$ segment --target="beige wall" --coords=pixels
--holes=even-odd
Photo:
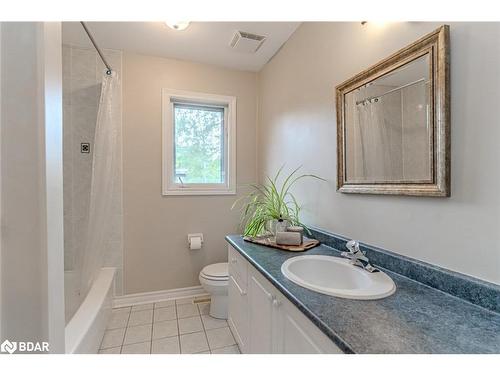
[[[260,174],[273,173],[283,162],[290,168],[303,164],[304,171],[316,173],[328,179],[328,183],[306,182],[296,189],[298,199],[305,204],[303,213],[304,221],[318,227],[489,281],[500,283],[500,171],[498,165],[500,158],[500,116],[498,111],[500,79],[500,24],[474,23],[451,24],[452,188],[452,198],[427,198],[339,194],[335,190],[336,140],[334,98],[334,87],[355,74],[438,27],[440,23],[393,23],[380,27],[369,23],[362,27],[360,23],[305,23],[299,28],[276,56],[259,74],[259,117],[258,140],[259,170]]]
[[[237,96],[237,186],[256,180],[256,137],[257,87],[256,74],[213,67],[206,65],[155,57],[124,53],[123,58],[123,171],[124,237],[124,294],[170,289],[199,285],[198,274],[204,265],[227,260],[227,250],[224,235],[237,231],[239,212],[229,210],[236,196],[161,196],[161,88],[169,88]],[[189,251],[187,245],[187,233],[203,232],[205,243],[201,251]]]

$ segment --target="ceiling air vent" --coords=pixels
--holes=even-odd
[[[230,45],[235,51],[249,53],[253,53],[257,51],[265,41],[266,37],[261,35],[253,34],[241,31],[237,31],[234,35],[231,41]]]

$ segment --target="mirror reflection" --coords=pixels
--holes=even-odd
[[[345,94],[345,155],[346,181],[354,183],[386,183],[411,182],[416,183],[432,181],[432,114],[430,57],[428,53],[372,81]]]

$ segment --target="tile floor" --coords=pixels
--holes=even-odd
[[[181,299],[113,309],[109,323],[101,344],[100,354],[188,354],[239,354],[238,348],[226,320],[214,319],[208,315],[210,302],[194,303],[192,298]]]

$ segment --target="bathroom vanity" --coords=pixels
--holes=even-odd
[[[281,293],[267,280],[241,255],[232,246],[228,244],[229,274],[229,290],[228,323],[242,353],[280,353],[285,354],[342,353],[341,349],[337,346],[322,332]]]
[[[273,249],[244,241],[238,234],[225,237],[228,242],[229,276],[229,299],[228,322],[242,353],[249,353],[500,353],[500,317],[498,313],[424,284],[387,269],[383,269],[398,287],[393,295],[377,300],[356,300],[325,295],[302,287],[287,279],[281,271],[282,264],[288,259],[302,255]],[[319,255],[340,256],[341,246],[330,247],[323,244],[308,251],[308,255]],[[482,285],[489,288],[483,302],[488,300],[494,304],[498,295],[498,288],[492,285]],[[423,264],[405,264],[405,268],[419,269]],[[467,289],[478,295],[478,286],[468,285]],[[455,279],[454,288],[458,289],[466,285]],[[443,275],[433,274],[433,281],[438,280]],[[380,261],[374,264],[380,267]]]

